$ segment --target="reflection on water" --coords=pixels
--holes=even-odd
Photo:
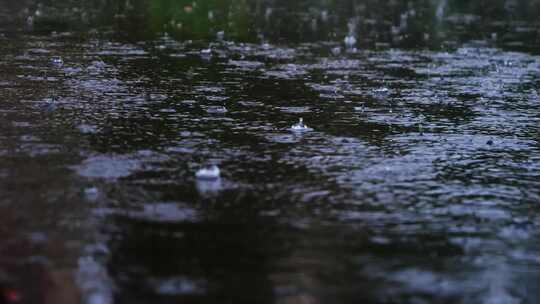
[[[540,8],[538,1],[495,1],[488,7],[481,1],[376,2],[372,1],[91,1],[75,5],[66,0],[49,4],[31,1],[9,2],[0,8],[0,203],[0,297],[13,287],[27,303],[215,303],[536,303],[540,297],[540,246],[538,206],[540,199],[540,63],[536,17]],[[219,174],[206,179],[197,174],[204,164],[219,164]]]

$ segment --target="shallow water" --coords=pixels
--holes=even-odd
[[[417,29],[404,27],[402,18],[413,18],[427,3],[403,9],[391,35],[375,26],[367,32],[367,16],[356,26],[357,49],[347,49],[342,39],[351,31],[346,0],[325,8],[314,3],[306,18],[302,13],[309,1],[298,1],[301,5],[252,1],[267,8],[252,11],[259,33],[214,38],[213,27],[202,37],[180,31],[154,32],[124,31],[132,15],[108,18],[94,2],[81,11],[100,20],[80,27],[71,24],[82,17],[70,11],[66,24],[55,24],[41,14],[29,28],[23,5],[53,15],[64,10],[29,1],[0,11],[21,13],[0,26],[0,207],[1,213],[0,280],[19,288],[26,300],[56,295],[29,272],[66,283],[73,280],[88,303],[217,303],[536,303],[540,298],[540,206],[540,64],[537,22],[513,20],[504,39],[492,40],[501,23],[486,23],[469,38],[454,19],[489,19],[494,16],[444,12],[446,0],[435,3],[433,22],[441,22],[441,37],[427,41],[414,39]],[[194,172],[210,163],[220,166],[220,179],[196,180]],[[281,31],[293,16],[304,16],[308,21],[292,24],[302,35]],[[301,117],[312,130],[300,133],[289,130]],[[321,32],[313,31],[311,15],[315,16]],[[371,6],[366,8],[355,11],[363,17]],[[143,5],[134,0],[135,12]]]

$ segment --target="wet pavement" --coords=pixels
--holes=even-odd
[[[179,31],[123,32],[133,21],[130,16],[113,16],[114,24],[85,28],[51,22],[41,14],[65,12],[30,2],[0,12],[0,16],[16,10],[11,21],[0,23],[0,181],[0,284],[16,288],[26,303],[74,303],[70,299],[82,297],[84,303],[396,303],[537,303],[540,298],[540,153],[540,63],[537,22],[487,23],[468,37],[463,34],[475,20],[489,17],[470,14],[445,14],[453,2],[439,1],[433,6],[434,22],[445,30],[437,37],[416,34],[424,28],[406,28],[425,7],[423,3],[403,9],[387,33],[368,20],[347,18],[345,0],[325,10],[316,5],[283,33],[293,16],[307,6],[255,0],[262,15],[249,39],[231,29],[220,35],[212,26],[203,39],[172,22]],[[219,177],[197,178],[195,172],[209,165],[219,166]],[[82,8],[69,16],[93,18],[95,11]],[[189,4],[180,10],[187,15],[198,8]],[[290,128],[302,118],[306,128]],[[344,43],[347,36],[357,37],[356,43]],[[138,11],[142,4],[134,1],[132,10]],[[370,8],[355,8],[360,15]]]

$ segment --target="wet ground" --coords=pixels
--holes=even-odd
[[[26,303],[70,303],[79,295],[88,303],[371,303],[537,303],[540,299],[540,81],[540,57],[535,47],[539,41],[508,34],[503,42],[492,32],[481,32],[486,39],[457,39],[460,28],[453,28],[442,38],[411,48],[398,27],[392,39],[346,45],[343,38],[355,32],[351,22],[331,39],[284,40],[259,38],[260,42],[244,42],[240,39],[179,39],[173,32],[152,37],[121,33],[119,27],[48,31],[28,21],[24,14],[0,27],[0,233],[0,282],[18,291]],[[196,179],[195,172],[208,164],[220,166],[220,179]],[[290,130],[301,117],[311,131]],[[534,33],[534,24],[520,23]]]

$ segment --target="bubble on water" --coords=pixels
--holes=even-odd
[[[205,48],[207,49],[202,49],[200,50],[200,54],[202,58],[207,58],[211,57],[212,53],[212,49],[210,48]]]
[[[220,178],[220,174],[221,174],[219,167],[215,165],[210,165],[212,166],[207,166],[203,167],[196,172],[195,175],[197,179],[202,180],[215,180]]]
[[[389,95],[391,91],[390,90],[389,88],[385,87],[382,87],[374,89],[373,88],[372,92],[375,96],[384,97]]]
[[[299,119],[298,123],[294,124],[290,127],[290,130],[294,132],[306,132],[314,130],[303,123],[303,118],[299,118]]]
[[[337,46],[333,48],[332,47],[331,51],[334,56],[336,56],[340,55],[342,51],[341,47]]]
[[[207,113],[216,114],[223,114],[228,112],[227,108],[223,106],[209,106],[211,107],[207,107],[206,110]]]

